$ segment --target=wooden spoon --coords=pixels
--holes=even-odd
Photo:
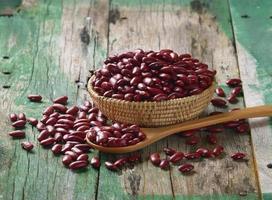
[[[104,147],[93,143],[89,141],[87,137],[86,138],[87,143],[94,148],[100,151],[110,153],[123,153],[132,152],[138,150],[147,146],[161,139],[173,134],[184,131],[188,130],[201,128],[230,121],[240,119],[252,118],[259,117],[272,116],[272,105],[262,105],[264,106],[259,106],[247,108],[226,113],[219,114],[195,120],[183,122],[179,124],[156,128],[140,128],[146,134],[146,139],[134,145],[123,147]]]

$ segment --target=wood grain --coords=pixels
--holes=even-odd
[[[29,116],[39,117],[42,110],[50,103],[51,99],[64,94],[70,96],[70,105],[74,102],[80,102],[87,97],[84,93],[84,84],[74,84],[79,79],[76,83],[81,83],[83,73],[85,79],[90,65],[97,63],[106,55],[101,49],[106,42],[107,28],[99,26],[107,21],[107,15],[99,15],[95,12],[89,12],[97,9],[106,10],[108,3],[103,1],[47,1],[39,3],[35,6],[26,8],[22,13],[10,18],[0,18],[0,26],[2,31],[0,35],[1,39],[0,50],[1,59],[0,64],[2,72],[10,72],[10,74],[0,73],[1,85],[0,93],[2,97],[0,101],[2,116],[6,116],[6,113],[23,111]],[[98,177],[98,171],[90,169],[81,173],[75,173],[64,168],[59,157],[53,156],[51,151],[43,149],[36,141],[37,131],[28,126],[26,130],[27,134],[27,139],[35,143],[34,153],[27,153],[20,148],[20,141],[12,141],[6,134],[11,129],[6,117],[2,117],[0,122],[3,135],[0,145],[1,168],[0,177],[0,189],[1,199],[95,199]],[[90,36],[90,41],[92,45],[82,42],[80,35],[84,26],[86,16],[92,18],[92,23],[86,24],[87,28],[91,27],[95,34],[100,36],[99,40],[87,30],[85,34]],[[40,93],[44,99],[42,104],[29,103],[25,96],[30,93]],[[2,84],[9,85],[10,89],[3,89]],[[97,155],[96,151],[89,156]]]
[[[270,31],[272,23],[271,18],[272,1],[265,1],[261,3],[257,1],[247,4],[247,2],[242,0],[238,3],[234,1],[230,1],[230,5],[231,9],[234,28],[234,32],[237,46],[237,53],[243,86],[246,106],[251,106],[267,104],[272,104],[271,91],[271,86],[272,82],[271,75],[271,61],[270,54],[272,53],[271,46],[271,31]],[[265,118],[263,119],[254,119],[250,120],[252,140],[256,161],[257,170],[259,177],[261,191],[265,194],[262,198],[266,199],[272,199],[272,177],[271,170],[266,165],[271,162],[272,154],[272,142],[271,131],[272,133],[271,119]],[[256,31],[250,31],[252,27],[256,27]]]
[[[138,48],[142,48],[147,50],[152,49],[156,50],[166,48],[171,48],[178,52],[192,52],[192,54],[207,63],[218,71],[217,79],[219,84],[224,84],[227,79],[239,76],[235,51],[232,41],[233,38],[228,38],[216,22],[214,16],[208,13],[207,9],[201,4],[201,11],[195,9],[195,7],[189,7],[193,1],[173,2],[157,3],[149,1],[144,3],[139,1],[132,3],[117,0],[111,2],[109,36],[109,53],[112,54]],[[149,162],[144,162],[140,165],[136,166],[132,169],[128,169],[124,171],[117,177],[102,169],[101,168],[98,195],[98,199],[105,199],[109,198],[118,199],[120,195],[123,198],[127,193],[133,196],[146,197],[150,195],[160,194],[165,196],[169,195],[185,198],[194,195],[210,195],[210,199],[214,194],[230,194],[239,195],[240,192],[255,193],[251,198],[256,200],[257,186],[256,182],[249,135],[237,135],[231,132],[227,131],[220,135],[220,144],[224,145],[228,154],[238,151],[247,152],[251,160],[247,163],[234,163],[228,155],[224,159],[216,160],[207,160],[199,163],[195,163],[197,173],[193,176],[183,177],[174,166],[169,173],[155,168]],[[169,146],[181,151],[186,152],[190,151],[194,149],[184,144],[184,140],[176,135],[148,147],[142,151],[143,156],[147,156],[150,152],[161,151],[165,146]],[[228,9],[220,15],[222,22],[229,26],[224,28],[231,33],[231,25],[226,22],[229,18]],[[112,193],[108,197],[105,188],[109,188],[113,180],[121,182],[121,185],[111,186],[114,188]],[[241,98],[238,107],[243,107],[243,99]],[[222,7],[228,8],[227,0]],[[205,134],[201,134],[204,141]],[[214,110],[210,106],[209,111]],[[208,146],[205,142],[202,145]]]

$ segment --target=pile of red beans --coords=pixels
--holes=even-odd
[[[190,54],[178,54],[171,50],[165,49],[158,52],[152,51],[144,51],[140,49],[133,52],[128,52],[110,57],[105,61],[103,67],[95,72],[95,78],[92,83],[94,90],[100,95],[117,99],[132,101],[159,101],[185,97],[198,94],[212,85],[216,71],[208,69],[208,65],[201,63],[198,59],[192,58]]]
[[[90,150],[90,146],[85,142],[86,134],[92,142],[100,145],[113,147],[133,145],[145,139],[145,134],[140,131],[138,126],[134,125],[127,125],[120,123],[109,124],[107,118],[95,107],[93,107],[89,101],[85,101],[84,105],[67,107],[68,96],[62,96],[52,101],[54,104],[46,108],[43,112],[42,118],[38,121],[37,119],[31,117],[27,119],[24,113],[14,114],[14,113],[9,116],[12,125],[16,130],[10,132],[9,135],[14,138],[25,138],[25,131],[22,130],[25,126],[27,122],[33,126],[35,126],[40,133],[37,137],[37,139],[42,146],[46,148],[50,148],[55,155],[63,155],[62,161],[64,165],[73,170],[84,168],[88,166],[89,162],[89,158],[88,154]],[[126,162],[133,163],[141,159],[138,155],[133,155],[122,160],[122,165]],[[114,170],[114,166],[121,167],[121,161],[117,160],[112,163],[108,161],[104,165],[109,169]],[[35,147],[31,142],[25,141],[21,143],[23,149],[30,151]],[[93,157],[89,163],[95,168],[99,168],[100,164],[100,161],[98,157]],[[28,99],[33,102],[41,102],[42,98],[40,95],[29,95]]]

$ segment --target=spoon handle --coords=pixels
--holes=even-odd
[[[231,112],[214,115],[207,117],[190,121],[185,122],[178,124],[160,128],[160,132],[165,135],[169,135],[175,133],[188,130],[201,128],[230,121],[235,120],[242,119],[259,117],[272,116],[272,105],[262,105],[264,106],[260,106],[245,108],[240,110],[236,110]]]

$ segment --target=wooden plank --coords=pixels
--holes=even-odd
[[[270,56],[272,52],[271,35],[271,28],[272,22],[271,18],[272,6],[272,2],[268,0],[260,2],[258,1],[251,1],[249,5],[248,1],[243,0],[241,1],[230,1],[230,5],[234,28],[234,32],[237,46],[237,52],[241,76],[243,83],[245,102],[247,106],[254,106],[272,103],[271,92],[271,83],[272,85],[271,72],[272,74]],[[254,119],[250,120],[252,141],[256,160],[256,164],[262,193],[268,193],[263,197],[266,199],[271,199],[272,187],[272,177],[271,170],[266,165],[271,162],[272,154],[272,139],[271,135],[272,129],[272,124],[270,119],[266,118]]]
[[[78,69],[85,73],[92,63],[99,63],[101,58],[105,55],[106,44],[107,26],[100,26],[108,20],[107,14],[98,16],[98,12],[107,11],[108,1],[89,1],[41,1],[35,7],[30,7],[13,17],[0,19],[1,34],[0,51],[0,72],[10,72],[10,74],[4,73],[0,75],[1,84],[0,95],[1,117],[11,112],[24,112],[29,116],[39,117],[42,110],[54,97],[65,94],[71,98],[71,103],[77,100],[82,101],[84,96],[75,83],[75,77],[81,77]],[[34,141],[35,145],[34,153],[27,153],[21,149],[20,144],[21,140],[11,140],[6,134],[11,128],[5,117],[0,119],[2,137],[0,144],[1,171],[0,176],[0,199],[95,199],[95,195],[97,184],[98,172],[91,168],[83,173],[75,173],[64,168],[59,157],[54,157],[51,152],[40,147],[36,141],[37,131],[29,126],[26,128],[27,134],[26,140]],[[90,35],[89,45],[82,42],[80,36],[86,16],[93,20],[85,26],[92,26],[85,33]],[[25,97],[30,93],[40,93],[44,98],[44,104],[29,103]],[[3,89],[2,84],[9,85],[10,89]],[[65,43],[59,36],[66,37]],[[63,62],[66,60],[71,63]],[[98,40],[96,35],[100,36]]]
[[[218,3],[215,0],[208,4],[208,1],[135,1],[113,0],[111,3],[110,12],[109,53],[112,54],[138,48],[159,50],[165,48],[171,48],[178,52],[191,52],[203,61],[207,63],[218,71],[217,80],[220,85],[224,84],[227,79],[239,76],[236,57],[231,35],[232,35],[231,25],[229,21],[228,5],[226,1]],[[177,168],[172,168],[170,172],[166,172],[152,166],[149,162],[145,161],[141,164],[136,166],[132,169],[123,170],[121,174],[114,174],[102,168],[100,171],[98,199],[128,199],[132,196],[143,198],[171,198],[174,196],[178,199],[204,198],[211,199],[239,199],[239,193],[246,191],[248,194],[247,199],[257,199],[257,187],[249,135],[237,135],[227,131],[220,135],[220,143],[224,145],[229,154],[238,151],[243,151],[249,154],[250,159],[248,163],[235,163],[228,157],[218,160],[209,160],[198,163],[194,163],[196,167],[197,174],[193,176],[183,176],[178,172]],[[178,150],[186,152],[194,149],[185,145],[183,140],[177,136],[173,136],[148,147],[141,152],[145,159],[150,152],[160,151],[166,146],[174,147]],[[243,98],[236,107],[243,107]],[[209,108],[210,112],[214,108]],[[112,182],[119,183],[113,185]],[[214,21],[217,17],[218,22]],[[106,159],[112,159],[111,156]],[[215,13],[212,15],[208,12]],[[204,137],[204,133],[200,136]]]

